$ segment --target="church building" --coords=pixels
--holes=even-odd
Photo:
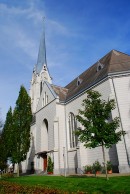
[[[115,99],[116,107],[112,112],[112,117],[115,118],[116,116],[120,117],[120,128],[116,130],[122,130],[126,131],[126,135],[122,136],[122,140],[118,144],[114,145],[109,149],[105,149],[107,161],[111,160],[113,167],[113,171],[116,172],[123,173],[130,172],[130,56],[124,53],[114,50],[111,51],[90,67],[84,72],[69,83],[64,88],[53,84],[51,76],[48,68],[46,56],[45,33],[43,29],[41,38],[37,62],[33,70],[30,89],[31,105],[32,106],[33,120],[31,124],[31,145],[26,160],[22,164],[22,171],[25,172],[29,171],[33,168],[36,173],[45,173],[46,175],[48,157],[50,156],[54,164],[54,174],[61,174],[65,175],[70,174],[82,174],[85,165],[92,165],[97,159],[102,165],[103,159],[101,146],[93,149],[86,149],[82,143],[78,141],[78,139],[73,132],[79,127],[83,128],[79,122],[77,122],[76,117],[83,101],[87,96],[86,92],[91,89],[95,90],[100,92],[104,100]]]

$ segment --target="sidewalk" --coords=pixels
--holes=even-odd
[[[126,176],[130,176],[130,173],[111,173],[113,174],[108,174],[108,177],[113,177]],[[95,177],[95,174],[78,174],[76,175],[68,175],[71,176],[84,176],[91,177]],[[106,177],[106,174],[97,174],[96,177]]]

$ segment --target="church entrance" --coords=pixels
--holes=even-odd
[[[43,171],[46,171],[47,169],[47,154],[44,154],[43,157]]]

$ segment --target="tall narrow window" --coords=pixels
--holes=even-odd
[[[48,104],[48,96],[45,91],[44,96],[44,106]]]
[[[46,95],[46,102],[48,105],[48,95]]]
[[[43,108],[45,104],[44,103],[44,99],[43,97],[42,106]]]
[[[47,104],[46,101],[46,91],[44,94],[45,103],[44,101],[45,105]]]
[[[42,91],[42,81],[40,84],[40,95]]]
[[[70,139],[69,137],[70,141],[70,148],[73,148],[77,146],[78,140],[76,134],[75,136],[75,132],[77,128],[77,124],[76,119],[73,113],[70,113],[69,118],[69,135]]]

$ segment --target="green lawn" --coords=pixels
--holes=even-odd
[[[82,191],[90,193],[95,193],[93,192],[100,193],[116,193],[116,194],[120,193],[124,194],[125,193],[130,193],[130,176],[115,177],[111,177],[108,182],[105,178],[99,177],[84,177],[86,176],[78,177],[66,177],[66,178],[62,176],[25,176],[17,178],[14,178],[6,179],[11,182],[15,182],[21,184],[37,186],[41,186],[46,187],[55,188],[59,190],[62,190],[71,192]]]

